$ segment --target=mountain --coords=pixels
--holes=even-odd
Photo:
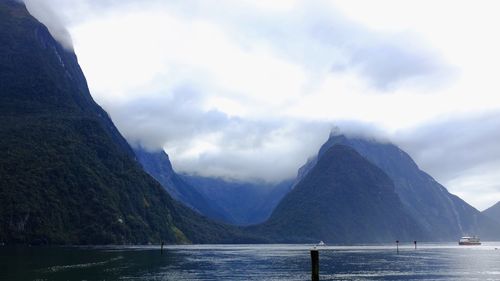
[[[482,213],[488,217],[500,223],[500,202],[497,202],[496,204],[483,211]]]
[[[94,102],[89,92],[86,81],[73,52],[65,49],[52,37],[47,28],[30,15],[23,4],[16,1],[1,0],[0,5],[0,241],[8,243],[53,244],[88,244],[157,243],[161,240],[170,243],[220,243],[254,241],[240,233],[239,229],[210,221],[172,199],[159,183],[146,173],[135,159],[133,151],[115,127],[106,112]]]
[[[211,203],[221,207],[224,212],[226,218],[225,222],[242,226],[261,223],[268,219],[273,210],[279,202],[290,190],[292,182],[286,180],[277,184],[262,183],[256,182],[232,181],[219,178],[213,178],[196,176],[182,175],[183,179],[194,187],[207,198]]]
[[[217,221],[242,226],[259,223],[265,221],[270,215],[272,211],[282,198],[290,189],[291,183],[287,181],[274,185],[273,184],[233,181],[229,181],[219,178],[213,178],[196,176],[182,175],[177,174],[173,169],[168,156],[164,151],[150,152],[138,146],[134,151],[137,158],[145,170],[161,184],[173,198],[186,205],[201,214]]]
[[[476,234],[485,239],[497,239],[500,232],[500,226],[458,197],[448,192],[447,189],[418,167],[408,154],[393,144],[360,138],[349,138],[343,135],[332,134],[328,140],[321,148],[318,154],[320,158],[329,148],[339,144],[348,146],[354,149],[369,161],[382,169],[391,179],[394,183],[396,192],[407,210],[421,226],[432,241],[455,241],[459,236]],[[313,158],[299,170],[299,178],[306,176],[316,164],[317,158]]]
[[[171,163],[167,154],[162,150],[155,152],[150,152],[141,147],[136,147],[134,150],[136,157],[143,167],[145,171],[158,181],[174,199],[179,201],[201,214],[218,221],[225,222],[231,222],[227,217],[224,211],[214,202],[209,201],[205,196],[179,176],[173,169]]]
[[[394,190],[394,185],[388,176],[379,168],[372,164],[351,148],[343,145],[336,145],[324,151],[315,165],[290,193],[286,195],[276,208],[268,221],[261,225],[256,226],[252,229],[274,241],[287,243],[294,242],[317,242],[322,240],[328,243],[348,243],[391,242],[398,240],[412,241],[416,239],[422,239],[423,235],[418,225],[406,211]]]

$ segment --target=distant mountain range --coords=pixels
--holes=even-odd
[[[53,39],[46,27],[31,16],[20,2],[2,0],[0,4],[0,241],[9,243],[42,244],[88,244],[157,243],[164,241],[170,243],[223,243],[256,241],[243,235],[237,228],[211,221],[172,199],[156,180],[143,171],[131,148],[115,127],[105,111],[93,101],[74,53],[65,49]]]
[[[499,223],[500,223],[500,202],[497,202],[497,203],[482,212],[483,214]]]
[[[224,213],[227,218],[226,222],[242,226],[261,223],[267,220],[276,206],[281,200],[291,189],[292,181],[288,180],[275,184],[260,182],[254,182],[234,181],[217,178],[213,178],[197,176],[182,175],[182,178],[193,186],[208,199],[211,203],[221,207]]]
[[[247,233],[256,234],[274,242],[315,242],[325,240],[336,243],[384,242],[400,239],[427,241],[453,241],[464,234],[479,235],[485,239],[497,239],[500,227],[492,218],[493,209],[485,216],[456,196],[450,193],[430,176],[419,169],[409,155],[391,143],[377,141],[373,139],[355,138],[332,134],[328,140],[320,149],[316,157],[310,159],[299,171],[295,181],[288,181],[275,185],[230,181],[219,179],[175,174],[165,153],[159,152],[154,156],[143,151],[136,152],[145,169],[162,183],[173,197],[210,218],[242,226],[260,224],[246,228]],[[366,175],[369,170],[368,165],[354,164],[360,157],[381,170],[380,179],[385,177],[386,182],[369,181]],[[377,202],[371,194],[373,190],[372,186],[388,186],[392,187],[379,190],[385,196]],[[394,219],[384,213],[382,206],[395,210],[402,216]],[[337,146],[345,146],[344,152],[323,157],[330,149]],[[334,165],[340,155],[344,156],[343,165]],[[371,229],[374,221],[383,229]],[[359,156],[347,157],[349,149]],[[350,167],[351,174],[345,173],[342,168]],[[350,188],[338,187],[341,182]],[[319,159],[322,159],[323,166],[318,167]],[[368,181],[363,183],[359,182],[360,178]]]
[[[292,181],[285,181],[278,184],[272,184],[225,180],[221,178],[215,178],[177,174],[173,169],[168,156],[164,151],[150,152],[137,146],[134,151],[143,168],[161,184],[173,198],[191,208],[199,213],[217,221],[242,226],[264,222],[281,199],[290,189]]]

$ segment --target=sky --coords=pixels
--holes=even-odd
[[[54,36],[67,48],[76,52],[94,98],[110,115],[121,132],[132,145],[140,145],[150,150],[165,149],[178,172],[243,180],[275,182],[294,177],[298,168],[316,153],[334,126],[347,133],[360,132],[389,139],[411,155],[420,167],[461,198],[482,211],[500,200],[500,100],[497,73],[500,62],[500,38],[497,31],[500,21],[497,1],[432,1],[362,0],[340,1],[275,0],[271,1],[189,0],[24,0],[30,12],[46,25]]]

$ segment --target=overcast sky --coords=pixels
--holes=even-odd
[[[54,36],[68,48],[74,48],[88,80],[93,97],[107,110],[122,133],[134,145],[140,144],[150,149],[165,148],[177,171],[248,180],[277,181],[295,176],[297,170],[326,140],[332,126],[336,125],[345,130],[375,132],[388,138],[410,153],[419,165],[454,193],[481,210],[500,200],[500,106],[498,70],[500,63],[498,1],[367,1],[356,0],[344,1],[164,0],[26,0],[29,10],[49,27]]]

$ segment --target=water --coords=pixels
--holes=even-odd
[[[189,246],[167,246],[162,256],[157,246],[141,247],[29,247],[22,248],[0,247],[0,280],[155,280],[310,280],[310,245],[189,245]],[[320,247],[320,280],[481,280],[500,280],[500,243],[488,242],[480,246],[458,246],[454,244],[419,244],[417,250],[413,250],[413,244],[401,245],[398,255],[394,245],[336,247]]]

